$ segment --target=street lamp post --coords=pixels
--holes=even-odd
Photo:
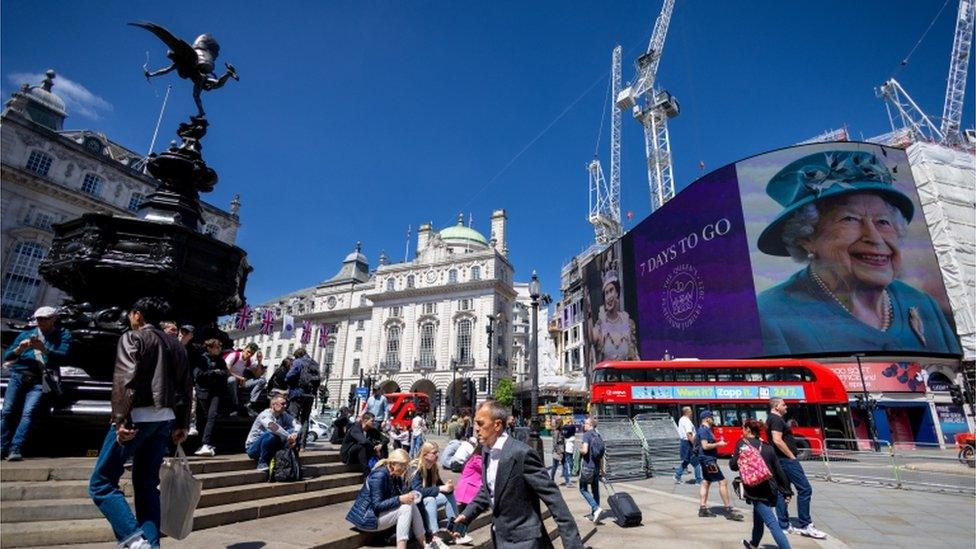
[[[487,393],[490,397],[492,392],[493,370],[494,365],[492,353],[493,349],[493,340],[494,328],[493,323],[495,319],[494,315],[489,314],[487,317],[488,323],[486,327],[487,341],[488,357],[487,364],[488,368],[487,381]]]
[[[538,360],[538,314],[539,302],[542,292],[537,273],[533,270],[529,286],[529,292],[532,308],[532,322],[530,338],[530,374],[532,379],[530,402],[530,424],[529,445],[535,449],[539,455],[543,456],[543,449],[539,431],[540,427],[538,416],[539,383]]]
[[[866,383],[860,358],[865,355],[862,353],[856,353],[854,356],[858,365],[859,373],[862,385],[861,405],[863,410],[865,410],[868,424],[869,434],[872,446],[875,451],[880,451],[880,447],[877,440],[878,437],[873,415],[876,403],[866,389]]]

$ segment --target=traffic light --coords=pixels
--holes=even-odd
[[[434,403],[435,406],[440,406],[443,402],[443,393],[442,389],[438,388],[435,392],[435,396]]]
[[[961,406],[965,403],[964,398],[961,388],[957,385],[953,384],[954,385],[950,385],[949,390],[950,396],[954,405]]]

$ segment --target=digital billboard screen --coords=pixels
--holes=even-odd
[[[873,144],[844,142],[803,145],[769,152],[720,168],[697,180],[582,268],[588,352],[593,363],[613,359],[659,359],[665,355],[710,358],[840,355],[859,352],[946,355],[961,354],[938,264],[905,152]]]

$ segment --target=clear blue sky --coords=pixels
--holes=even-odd
[[[165,63],[165,47],[148,32],[124,24],[134,20],[152,20],[188,40],[210,31],[222,45],[220,60],[235,63],[242,80],[203,97],[212,126],[204,142],[206,160],[220,173],[220,183],[206,199],[225,208],[235,192],[242,195],[240,245],[247,250],[254,268],[246,294],[252,303],[330,278],[358,239],[375,268],[380,249],[402,261],[406,226],[432,220],[438,229],[453,223],[458,212],[473,213],[475,227],[487,235],[490,211],[500,207],[508,211],[511,256],[519,280],[537,268],[547,291],[557,295],[559,267],[593,240],[587,214],[587,163],[593,156],[607,95],[611,47],[624,46],[624,80],[633,79],[633,61],[645,48],[661,2],[503,1],[479,2],[418,1],[266,2],[139,2],[33,2],[8,0],[0,12],[0,60],[4,98],[21,82],[17,76],[55,68],[62,77],[54,91],[69,95],[68,128],[94,129],[137,151],[146,151],[167,83],[175,86],[159,140],[168,144],[178,122],[193,112],[189,84],[171,75],[147,84],[141,73],[147,50],[153,69]],[[788,145],[846,124],[853,135],[869,137],[889,130],[883,103],[874,97],[874,87],[894,74],[930,115],[941,115],[957,3],[951,0],[905,68],[900,65],[942,6],[942,1],[735,2],[678,0],[657,81],[680,100],[683,113],[670,123],[676,180],[680,189],[702,174],[700,160],[709,170],[759,152]],[[625,113],[623,141],[623,211],[634,211],[634,224],[649,212],[641,127]],[[599,153],[608,167],[608,127],[605,123]],[[973,94],[967,96],[964,126],[973,125]]]

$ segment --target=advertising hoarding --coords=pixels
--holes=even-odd
[[[660,359],[666,355],[704,358],[825,356],[861,352],[953,356],[961,354],[938,264],[904,151],[872,144],[844,142],[796,146],[760,155],[718,169],[697,180],[581,269],[584,282],[584,312],[588,317],[586,336],[592,364],[611,359]]]

